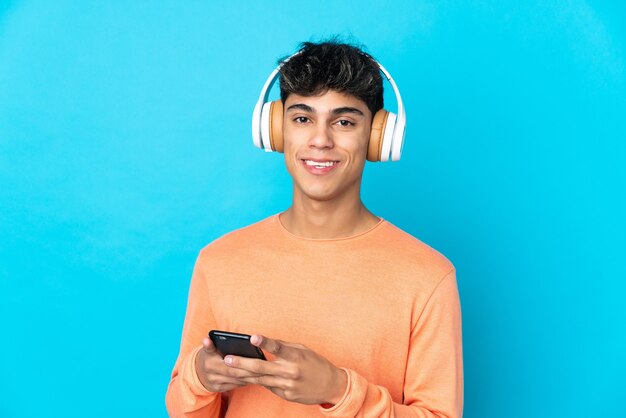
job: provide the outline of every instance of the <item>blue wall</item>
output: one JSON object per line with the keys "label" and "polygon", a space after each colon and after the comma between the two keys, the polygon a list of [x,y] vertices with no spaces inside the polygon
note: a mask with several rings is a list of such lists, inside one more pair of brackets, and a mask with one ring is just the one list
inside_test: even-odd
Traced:
{"label": "blue wall", "polygon": [[370,165],[365,170],[364,201],[372,210],[446,254],[457,266],[463,312],[467,418],[510,418],[626,416],[626,316],[623,299],[626,288],[626,152],[625,3],[620,1],[397,1],[388,6],[329,1],[283,1],[271,7],[254,2],[154,2],[0,1],[0,386],[0,417],[55,417],[166,416],[163,398],[178,347],[192,265],[200,248],[222,234],[287,208],[291,187],[280,156],[265,154],[252,147],[249,122],[260,88],[278,58],[295,50],[299,41],[340,33],[361,42],[388,68],[401,88],[408,113],[407,139],[401,163]]}

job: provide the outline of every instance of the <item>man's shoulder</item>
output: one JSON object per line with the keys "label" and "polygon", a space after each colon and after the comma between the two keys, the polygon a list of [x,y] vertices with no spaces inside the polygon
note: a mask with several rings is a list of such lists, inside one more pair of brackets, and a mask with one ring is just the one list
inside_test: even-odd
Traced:
{"label": "man's shoulder", "polygon": [[404,268],[409,269],[417,267],[429,270],[434,277],[442,277],[454,270],[454,266],[450,260],[440,252],[415,236],[403,230],[390,222],[386,221],[386,226],[381,237],[383,244],[378,250],[386,253],[393,264],[400,268]]}
{"label": "man's shoulder", "polygon": [[254,245],[260,238],[269,234],[272,229],[273,225],[276,222],[275,215],[269,217],[244,227],[229,232],[216,239],[204,247],[200,252],[201,257],[207,254],[224,252],[231,253]]}

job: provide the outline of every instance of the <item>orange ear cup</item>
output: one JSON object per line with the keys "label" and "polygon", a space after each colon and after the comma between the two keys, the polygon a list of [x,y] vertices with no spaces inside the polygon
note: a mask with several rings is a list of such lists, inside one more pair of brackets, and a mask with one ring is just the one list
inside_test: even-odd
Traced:
{"label": "orange ear cup", "polygon": [[278,100],[271,102],[270,109],[269,123],[270,141],[271,147],[274,151],[282,153],[284,150],[284,145],[282,129],[283,117],[283,105],[281,100]]}
{"label": "orange ear cup", "polygon": [[374,162],[380,161],[383,141],[383,137],[389,113],[385,109],[380,109],[375,115],[372,122],[370,138],[368,146],[367,160]]}

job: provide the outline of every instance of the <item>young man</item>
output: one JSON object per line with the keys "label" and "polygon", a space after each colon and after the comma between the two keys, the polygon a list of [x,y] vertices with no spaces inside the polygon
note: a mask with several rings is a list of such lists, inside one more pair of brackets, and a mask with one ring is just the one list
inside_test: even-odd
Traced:
{"label": "young man", "polygon": [[[428,246],[371,213],[360,200],[360,188],[374,114],[383,107],[382,78],[376,61],[352,45],[327,42],[318,44],[308,43],[281,67],[282,130],[285,162],[293,181],[293,205],[284,212],[216,240],[201,251],[193,273],[179,357],[175,365],[166,398],[170,416],[174,417],[462,417],[463,390],[460,310],[454,268],[446,258]],[[269,361],[227,355],[223,360],[206,335],[212,329],[252,334],[251,342],[265,352]]]}

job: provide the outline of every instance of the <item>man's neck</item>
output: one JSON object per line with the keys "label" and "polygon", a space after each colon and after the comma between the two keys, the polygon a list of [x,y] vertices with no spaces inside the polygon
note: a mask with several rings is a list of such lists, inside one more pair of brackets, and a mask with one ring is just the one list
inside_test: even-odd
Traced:
{"label": "man's neck", "polygon": [[281,222],[286,229],[293,234],[304,238],[321,239],[330,239],[350,237],[366,231],[376,225],[381,220],[366,208],[358,197],[347,202],[325,201],[317,201],[295,194],[292,206],[280,215]]}

